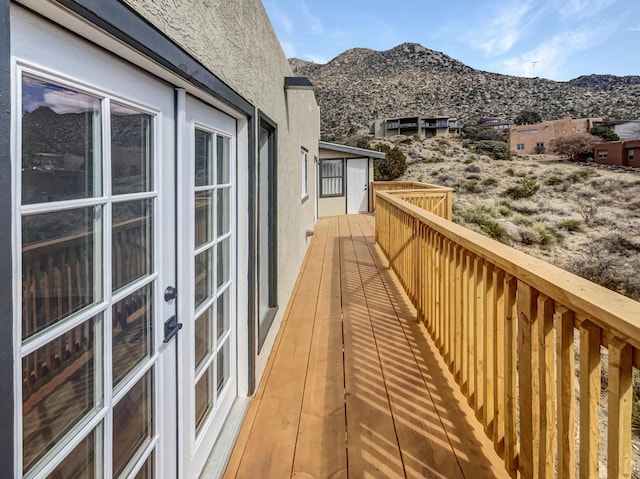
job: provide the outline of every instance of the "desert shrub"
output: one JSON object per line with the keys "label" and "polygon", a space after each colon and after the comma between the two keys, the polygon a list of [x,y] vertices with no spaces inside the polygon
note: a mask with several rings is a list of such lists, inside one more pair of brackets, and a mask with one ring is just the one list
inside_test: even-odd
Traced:
{"label": "desert shrub", "polygon": [[566,156],[569,161],[577,161],[584,158],[592,153],[594,145],[601,142],[600,138],[587,133],[575,133],[575,134],[563,137],[559,137],[554,139],[549,142],[549,146],[552,152],[558,155]]}
{"label": "desert shrub", "polygon": [[513,168],[509,168],[505,170],[505,174],[507,174],[509,176],[514,176],[515,174],[515,172]]}
{"label": "desert shrub", "polygon": [[495,240],[503,242],[507,240],[508,236],[505,229],[503,225],[493,219],[492,221],[487,221],[480,225],[482,231],[489,237]]}
{"label": "desert shrub", "polygon": [[549,186],[555,186],[564,183],[565,180],[561,177],[556,175],[553,175],[546,179],[545,184]]}
{"label": "desert shrub", "polygon": [[465,177],[468,180],[472,180],[479,181],[481,180],[481,176],[476,174],[470,174]]}
{"label": "desert shrub", "polygon": [[357,141],[355,146],[359,148],[368,149],[370,148],[370,143],[371,139],[372,138],[363,136],[364,137],[359,138]]}
{"label": "desert shrub", "polygon": [[536,214],[540,212],[540,207],[536,203],[529,201],[520,201],[512,203],[511,208],[514,211],[526,215],[532,215]]}
{"label": "desert shrub", "polygon": [[462,138],[473,142],[474,141],[492,140],[494,141],[500,139],[500,135],[495,130],[491,129],[487,129],[479,128],[472,126],[466,126],[461,129],[460,133]]}
{"label": "desert shrub", "polygon": [[529,245],[538,245],[546,248],[562,242],[564,239],[560,232],[551,226],[540,223],[533,223],[535,224],[525,226],[519,230],[522,244]]}
{"label": "desert shrub", "polygon": [[510,217],[513,215],[513,211],[507,207],[503,205],[499,205],[501,206],[498,206],[498,211],[502,217]]}
{"label": "desert shrub", "polygon": [[470,164],[475,162],[476,160],[477,159],[470,157],[468,157],[464,159],[463,163],[466,164]]}
{"label": "desert shrub", "polygon": [[581,183],[587,180],[589,176],[589,172],[584,170],[579,170],[581,171],[575,171],[571,173],[568,177],[569,180],[573,183]]}
{"label": "desert shrub", "polygon": [[513,223],[517,225],[518,226],[529,226],[533,225],[533,221],[530,219],[520,214],[515,214],[512,219]]}
{"label": "desert shrub", "polygon": [[466,181],[461,184],[460,183],[460,188],[464,191],[470,193],[477,193],[481,191],[481,189],[476,180],[469,180],[471,181]]}
{"label": "desert shrub", "polygon": [[479,165],[475,164],[469,164],[468,166],[464,168],[465,173],[466,172],[477,173],[481,172],[481,168]]}
{"label": "desert shrub", "polygon": [[493,177],[487,177],[489,178],[485,178],[482,182],[482,185],[489,187],[494,187],[498,185],[499,184],[499,180],[497,178]]}
{"label": "desert shrub", "polygon": [[509,197],[513,199],[517,199],[528,198],[533,196],[539,191],[540,187],[539,183],[532,179],[524,177],[520,179],[515,186],[513,186],[505,190],[504,194]]}
{"label": "desert shrub", "polygon": [[392,180],[403,174],[407,170],[406,156],[396,147],[392,148],[384,144],[380,144],[377,149],[386,153],[385,158],[383,159],[376,160],[374,164],[374,177],[376,181],[387,181]]}
{"label": "desert shrub", "polygon": [[479,154],[487,155],[495,160],[511,160],[511,152],[509,148],[508,144],[501,141],[487,140],[482,140],[477,142],[474,146],[474,151]]}
{"label": "desert shrub", "polygon": [[583,198],[577,203],[579,212],[584,220],[585,224],[589,225],[595,222],[601,204],[594,196],[589,198]]}
{"label": "desert shrub", "polygon": [[571,218],[564,219],[558,224],[559,228],[569,232],[578,232],[583,231],[583,222],[579,219]]}

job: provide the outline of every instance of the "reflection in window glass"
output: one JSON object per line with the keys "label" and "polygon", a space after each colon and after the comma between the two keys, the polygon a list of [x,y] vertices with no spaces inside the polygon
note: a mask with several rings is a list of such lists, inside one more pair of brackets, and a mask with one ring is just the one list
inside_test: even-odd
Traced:
{"label": "reflection in window glass", "polygon": [[112,276],[113,290],[117,290],[137,279],[152,273],[152,246],[153,242],[152,233],[152,200],[135,201],[113,204],[112,252]]}
{"label": "reflection in window glass", "polygon": [[196,435],[200,431],[209,412],[213,408],[212,387],[212,372],[211,368],[208,368],[200,379],[196,384],[195,389],[195,415]]}
{"label": "reflection in window glass", "polygon": [[101,451],[96,451],[95,445],[96,443],[96,438],[101,432],[100,428],[89,433],[73,450],[52,472],[48,477],[52,479],[64,478],[85,479],[93,479],[102,475],[96,472],[96,466],[99,467],[100,461],[96,460],[95,453],[101,454]]}
{"label": "reflection in window glass", "polygon": [[213,274],[214,274],[212,249],[208,249],[195,257],[195,306],[196,308],[211,297],[213,288]]}
{"label": "reflection in window glass", "polygon": [[213,237],[212,228],[213,230],[213,195],[211,191],[195,192],[195,247],[197,248],[211,241]]}
{"label": "reflection in window glass", "polygon": [[93,96],[47,81],[24,75],[22,81],[22,204],[30,204],[100,196],[101,148],[101,100]]}
{"label": "reflection in window glass", "polygon": [[120,194],[144,192],[152,190],[152,126],[153,116],[116,103],[111,103],[111,150],[112,190],[113,194]]}
{"label": "reflection in window glass", "polygon": [[112,312],[112,344],[113,352],[112,357],[113,379],[114,388],[118,386],[123,378],[151,355],[153,344],[152,326],[153,322],[152,293],[152,285],[148,285],[114,304]]}
{"label": "reflection in window glass", "polygon": [[196,129],[195,132],[195,186],[213,185],[213,160],[212,137],[210,133]]}
{"label": "reflection in window glass", "polygon": [[200,366],[211,354],[213,346],[213,336],[212,332],[213,320],[213,307],[208,307],[205,312],[196,319],[195,324],[195,372],[199,370]]}
{"label": "reflection in window glass", "polygon": [[217,237],[226,234],[230,231],[230,187],[224,187],[217,190]]}
{"label": "reflection in window glass", "polygon": [[229,139],[221,136],[216,136],[217,144],[217,184],[228,184],[230,181],[229,171],[230,173],[229,156]]}
{"label": "reflection in window glass", "polygon": [[147,459],[137,474],[136,473],[135,479],[153,479],[154,475],[154,454],[152,453]]}
{"label": "reflection in window glass", "polygon": [[229,294],[230,289],[228,287],[224,293],[219,296],[217,300],[217,339],[220,340],[223,335],[228,331],[230,322],[230,307]]}
{"label": "reflection in window glass", "polygon": [[22,338],[27,338],[101,299],[96,297],[95,284],[96,267],[100,270],[100,264],[96,264],[94,249],[97,233],[95,226],[100,207],[89,207],[22,217],[22,279],[23,291]]}
{"label": "reflection in window glass", "polygon": [[217,244],[217,287],[219,287],[226,283],[230,279],[229,270],[229,265],[230,257],[229,246],[230,242],[228,238],[221,242]]}
{"label": "reflection in window glass", "polygon": [[150,442],[153,435],[153,369],[150,369],[115,406],[113,410],[113,476],[117,477],[138,459]]}
{"label": "reflection in window glass", "polygon": [[101,383],[101,365],[95,360],[102,357],[101,341],[97,337],[96,319],[91,319],[67,332],[22,359],[23,447],[23,467],[25,472],[32,468],[34,464],[56,445],[60,444],[66,434],[83,419],[88,420],[102,404],[102,400],[97,397],[96,385]]}
{"label": "reflection in window glass", "polygon": [[222,347],[218,352],[216,362],[216,367],[217,371],[216,378],[217,395],[220,395],[229,377],[229,362],[230,358],[229,345],[229,341],[227,340]]}

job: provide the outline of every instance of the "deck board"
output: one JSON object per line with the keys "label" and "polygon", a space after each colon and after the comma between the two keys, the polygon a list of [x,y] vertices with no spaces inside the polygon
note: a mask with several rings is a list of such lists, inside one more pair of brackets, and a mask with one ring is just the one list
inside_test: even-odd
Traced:
{"label": "deck board", "polygon": [[416,313],[374,241],[373,215],[351,215],[320,219],[285,315],[262,381],[248,412],[225,473],[225,478],[367,478],[464,478],[508,477],[499,458],[475,421],[474,415],[422,326],[416,322]]}

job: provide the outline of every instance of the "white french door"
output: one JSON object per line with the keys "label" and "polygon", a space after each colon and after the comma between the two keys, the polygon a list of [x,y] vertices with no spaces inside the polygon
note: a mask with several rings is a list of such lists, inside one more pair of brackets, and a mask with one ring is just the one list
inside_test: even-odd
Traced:
{"label": "white french door", "polygon": [[236,335],[236,161],[236,120],[216,109],[182,93],[179,103],[180,115],[184,115],[182,134],[183,155],[179,167],[179,248],[178,269],[181,275],[180,320],[184,325],[181,334],[181,407],[182,477],[191,478],[198,477],[221,430],[224,422],[237,396]]}
{"label": "white french door", "polygon": [[165,342],[165,321],[176,314],[175,300],[164,300],[166,287],[176,284],[174,89],[97,48],[23,10],[11,7],[14,109],[13,148],[14,191],[15,301],[16,467],[14,477],[143,478],[177,476],[176,341]]}

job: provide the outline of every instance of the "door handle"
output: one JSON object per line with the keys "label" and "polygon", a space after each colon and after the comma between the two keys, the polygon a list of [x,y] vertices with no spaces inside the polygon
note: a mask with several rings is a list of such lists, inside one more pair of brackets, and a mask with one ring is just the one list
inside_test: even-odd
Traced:
{"label": "door handle", "polygon": [[164,336],[163,343],[168,343],[178,332],[182,328],[183,324],[178,322],[175,315],[172,315],[164,324]]}
{"label": "door handle", "polygon": [[167,286],[164,293],[164,298],[165,302],[169,302],[177,297],[177,290],[175,287],[171,286]]}

